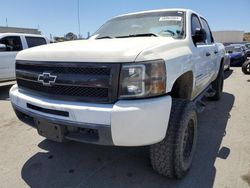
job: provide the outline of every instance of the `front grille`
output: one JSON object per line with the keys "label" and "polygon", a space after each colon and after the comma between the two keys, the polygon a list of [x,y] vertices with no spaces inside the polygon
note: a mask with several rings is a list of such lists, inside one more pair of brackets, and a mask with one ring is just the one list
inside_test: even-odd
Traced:
{"label": "front grille", "polygon": [[[78,74],[95,75],[110,75],[110,69],[108,68],[92,68],[84,67],[86,68],[78,67],[70,67],[66,66],[64,67],[49,67],[49,70],[56,74],[62,74],[60,73],[67,74]],[[17,64],[16,67],[17,69],[22,70],[28,71],[32,71],[34,70],[34,66],[29,65]],[[48,71],[48,67],[46,66],[36,66],[35,69],[36,71],[43,72]]]}
{"label": "front grille", "polygon": [[[17,83],[19,87],[20,91],[28,91],[38,95],[41,95],[48,98],[53,98],[63,100],[78,101],[100,103],[112,103],[117,100],[119,72],[120,68],[119,64],[88,63],[46,62],[16,61],[16,71]],[[56,81],[52,83],[46,84],[38,78],[42,75],[45,73],[56,77]]]}
{"label": "front grille", "polygon": [[66,95],[75,97],[74,96],[80,97],[82,96],[89,97],[96,97],[107,98],[108,96],[108,88],[91,88],[72,86],[66,86],[56,85],[52,87],[44,87],[42,84],[34,82],[30,82],[25,80],[20,80],[20,78],[17,82],[19,86],[21,86],[25,88],[27,88],[40,92],[45,92],[49,94],[57,95],[61,95],[65,96]]}

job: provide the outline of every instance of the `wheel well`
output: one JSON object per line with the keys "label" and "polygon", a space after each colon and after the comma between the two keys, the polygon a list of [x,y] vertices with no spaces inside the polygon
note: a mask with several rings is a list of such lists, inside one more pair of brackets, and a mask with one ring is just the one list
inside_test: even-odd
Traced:
{"label": "wheel well", "polygon": [[190,71],[189,71],[180,76],[175,82],[172,88],[171,93],[170,93],[172,97],[177,98],[187,99],[191,99],[193,90],[193,73]]}

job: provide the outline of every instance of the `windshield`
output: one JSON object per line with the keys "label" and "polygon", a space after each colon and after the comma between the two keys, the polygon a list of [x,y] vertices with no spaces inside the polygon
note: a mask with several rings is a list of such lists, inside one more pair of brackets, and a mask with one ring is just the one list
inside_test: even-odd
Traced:
{"label": "windshield", "polygon": [[150,37],[154,36],[171,37],[180,39],[185,37],[185,33],[184,20],[184,12],[180,11],[168,11],[164,12],[150,13],[145,13],[125,16],[119,17],[112,19],[104,24],[94,35],[98,38],[106,38],[127,37],[139,37],[145,36]]}

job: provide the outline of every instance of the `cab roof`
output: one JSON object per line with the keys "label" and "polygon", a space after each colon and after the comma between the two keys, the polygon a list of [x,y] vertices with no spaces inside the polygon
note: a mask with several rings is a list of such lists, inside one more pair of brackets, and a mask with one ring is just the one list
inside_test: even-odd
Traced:
{"label": "cab roof", "polygon": [[177,8],[173,8],[169,9],[160,9],[150,10],[144,11],[134,12],[126,14],[120,15],[113,18],[117,18],[125,16],[135,15],[139,14],[152,13],[162,12],[173,11],[180,11],[188,13],[192,14],[190,13],[192,13],[196,14],[201,17],[202,17],[202,16],[194,11],[189,9]]}
{"label": "cab roof", "polygon": [[40,37],[47,38],[41,35],[35,34],[18,33],[11,33],[5,32],[7,33],[0,33],[0,37],[15,36],[25,36],[36,37]]}

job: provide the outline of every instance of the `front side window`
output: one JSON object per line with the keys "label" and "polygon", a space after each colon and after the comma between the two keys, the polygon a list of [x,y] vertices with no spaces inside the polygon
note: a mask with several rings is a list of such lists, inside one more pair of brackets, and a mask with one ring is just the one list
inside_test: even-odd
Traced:
{"label": "front side window", "polygon": [[195,35],[196,29],[201,29],[202,28],[201,25],[200,21],[197,15],[193,14],[191,20],[191,33],[193,37]]}
{"label": "front side window", "polygon": [[25,37],[29,48],[37,46],[46,44],[46,40],[44,38],[40,37],[27,37],[29,36]]}
{"label": "front side window", "polygon": [[23,49],[20,37],[18,36],[8,36],[10,37],[5,37],[1,39],[0,40],[0,44],[5,44],[6,46],[6,51],[21,51]]}
{"label": "front side window", "polygon": [[200,42],[198,43],[197,44],[195,37],[197,29],[201,29],[202,27],[199,19],[197,15],[193,14],[192,13],[191,20],[191,33],[193,41],[193,42],[195,45],[196,46],[198,44],[204,44]]}
{"label": "front side window", "polygon": [[137,14],[119,17],[112,19],[104,24],[94,35],[97,39],[104,38],[117,38],[130,37],[149,36],[172,37],[172,38],[181,39],[185,37],[185,13],[181,11],[167,11],[165,12],[161,12],[147,13]]}

